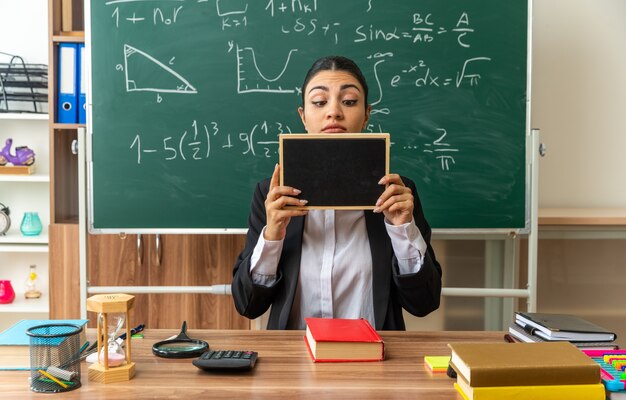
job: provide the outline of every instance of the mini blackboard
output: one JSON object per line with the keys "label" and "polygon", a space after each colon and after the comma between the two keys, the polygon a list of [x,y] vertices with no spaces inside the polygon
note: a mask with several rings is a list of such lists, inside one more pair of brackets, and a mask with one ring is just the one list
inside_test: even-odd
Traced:
{"label": "mini blackboard", "polygon": [[351,209],[356,210],[373,209],[377,200],[386,187],[378,184],[379,180],[389,172],[389,134],[286,134],[279,137],[281,174],[280,181],[282,185],[290,186],[301,190],[298,198],[307,200],[306,209]]}

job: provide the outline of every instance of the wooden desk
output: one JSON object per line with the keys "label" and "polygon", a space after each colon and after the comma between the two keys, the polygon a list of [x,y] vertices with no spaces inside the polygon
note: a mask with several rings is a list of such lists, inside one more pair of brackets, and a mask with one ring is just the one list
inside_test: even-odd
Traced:
{"label": "wooden desk", "polygon": [[423,365],[424,355],[449,355],[446,343],[462,341],[503,341],[503,332],[381,332],[385,342],[386,360],[382,362],[344,363],[312,363],[303,340],[303,331],[260,331],[192,330],[188,332],[191,337],[207,340],[213,349],[250,349],[260,353],[255,369],[244,373],[206,373],[193,366],[190,359],[178,360],[161,359],[152,355],[151,346],[155,342],[176,334],[176,330],[146,330],[144,339],[133,339],[133,361],[137,362],[135,379],[125,383],[103,384],[88,381],[87,364],[83,363],[81,379],[82,387],[58,396],[31,392],[28,383],[29,371],[4,371],[0,373],[1,398],[12,399],[34,398],[93,399],[108,398],[117,400],[157,398],[216,399],[254,398],[283,399],[384,399],[388,398],[441,400],[448,399],[461,400],[453,386],[454,380],[443,374],[431,374]]}

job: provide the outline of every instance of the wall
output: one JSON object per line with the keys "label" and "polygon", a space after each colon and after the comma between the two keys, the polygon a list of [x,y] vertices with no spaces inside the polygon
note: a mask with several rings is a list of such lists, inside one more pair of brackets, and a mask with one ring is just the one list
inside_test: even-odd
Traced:
{"label": "wall", "polygon": [[[626,250],[623,239],[589,240],[561,240],[548,239],[539,241],[538,262],[538,311],[549,313],[567,313],[577,315],[613,331],[617,334],[617,342],[623,349],[626,345],[626,309],[623,304],[622,295],[626,282],[625,268]],[[526,259],[526,244],[523,240],[520,252],[523,263]],[[524,270],[520,281],[526,281]]]}
{"label": "wall", "polygon": [[[28,63],[48,64],[48,46],[47,42],[48,28],[47,0],[24,0],[16,1],[4,0],[0,2],[0,16],[2,16],[2,23],[0,23],[0,52],[21,56]],[[5,60],[0,58],[0,62],[6,62]]]}
{"label": "wall", "polygon": [[543,142],[548,145],[548,153],[540,165],[539,207],[626,207],[626,186],[624,182],[626,167],[626,73],[626,2],[622,0],[540,0],[534,2],[532,93],[532,126],[541,129]]}
{"label": "wall", "polygon": [[[626,86],[626,2],[622,0],[587,1],[583,0],[539,0],[534,5],[532,101],[533,127],[541,128],[543,141],[549,146],[547,156],[540,162],[539,207],[624,208],[626,204]],[[617,332],[620,345],[626,343],[626,314],[619,294],[626,285],[624,240],[581,239],[575,240],[560,240],[540,240],[538,259],[538,309],[544,312],[565,312],[579,315]]]}

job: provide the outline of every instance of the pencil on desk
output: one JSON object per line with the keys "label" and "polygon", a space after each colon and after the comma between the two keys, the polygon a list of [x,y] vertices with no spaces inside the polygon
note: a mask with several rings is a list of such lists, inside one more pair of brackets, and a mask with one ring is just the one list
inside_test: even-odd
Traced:
{"label": "pencil on desk", "polygon": [[68,388],[68,385],[62,382],[50,374],[45,371],[40,369],[38,372],[49,379],[53,381],[63,388],[65,389]]}
{"label": "pencil on desk", "polygon": [[[39,377],[38,380],[42,382],[53,383],[57,383],[48,378],[43,377]],[[72,386],[76,384],[76,382],[68,381],[61,381],[64,383],[68,385],[68,386]]]}

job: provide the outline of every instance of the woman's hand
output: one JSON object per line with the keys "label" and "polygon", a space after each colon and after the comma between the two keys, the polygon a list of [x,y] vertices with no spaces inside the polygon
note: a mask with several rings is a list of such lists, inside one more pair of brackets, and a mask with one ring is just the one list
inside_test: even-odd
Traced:
{"label": "woman's hand", "polygon": [[291,217],[298,216],[302,216],[307,214],[307,210],[298,210],[284,207],[288,205],[297,206],[302,206],[306,204],[307,200],[301,200],[291,197],[299,194],[301,190],[286,186],[279,186],[280,166],[276,164],[270,183],[270,188],[265,203],[267,224],[264,234],[264,240],[281,240],[285,237],[287,225],[289,224]]}
{"label": "woman's hand", "polygon": [[375,213],[383,212],[386,219],[394,225],[402,225],[411,221],[414,207],[414,198],[410,188],[406,187],[398,174],[387,174],[378,183],[382,185],[390,184],[377,201],[374,211]]}

